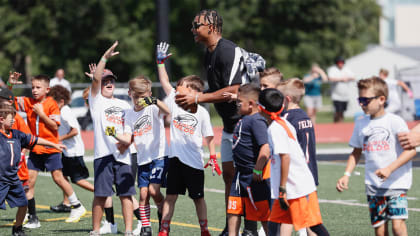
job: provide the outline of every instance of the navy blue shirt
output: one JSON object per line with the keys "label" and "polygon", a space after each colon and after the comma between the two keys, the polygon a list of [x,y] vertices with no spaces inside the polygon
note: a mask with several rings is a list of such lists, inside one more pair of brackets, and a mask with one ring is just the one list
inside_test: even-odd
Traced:
{"label": "navy blue shirt", "polygon": [[254,114],[255,115],[245,116],[239,120],[235,127],[233,135],[233,158],[236,168],[240,171],[244,173],[251,173],[255,166],[259,153],[261,146],[268,143],[267,126],[266,120],[258,113]]}
{"label": "navy blue shirt", "polygon": [[316,158],[316,142],[314,128],[311,120],[303,109],[291,109],[284,112],[284,116],[294,127],[296,131],[298,141],[305,155],[306,161],[311,171],[315,181],[315,184],[318,185],[319,184],[318,179],[318,172]]}
{"label": "navy blue shirt", "polygon": [[27,148],[32,149],[37,142],[38,138],[30,134],[26,134],[18,130],[11,129],[8,135],[0,131],[0,182],[12,184],[16,183],[19,179],[17,173],[18,169],[18,165],[20,161],[21,155],[21,148]]}

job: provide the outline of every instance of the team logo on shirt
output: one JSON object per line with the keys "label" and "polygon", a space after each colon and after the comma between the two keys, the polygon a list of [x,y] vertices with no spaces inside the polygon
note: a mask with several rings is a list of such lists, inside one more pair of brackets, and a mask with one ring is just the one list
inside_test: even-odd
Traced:
{"label": "team logo on shirt", "polygon": [[134,136],[141,136],[151,130],[152,128],[151,116],[149,115],[143,115],[145,116],[141,116],[134,124]]}
{"label": "team logo on shirt", "polygon": [[173,123],[174,127],[182,131],[187,134],[194,134],[196,127],[198,123],[196,117],[190,114],[181,114],[175,117],[174,116]]}
{"label": "team logo on shirt", "polygon": [[240,119],[237,123],[235,127],[233,137],[233,141],[232,150],[235,149],[239,142],[241,138],[242,124],[242,119]]}
{"label": "team logo on shirt", "polygon": [[108,108],[105,110],[105,114],[106,120],[116,124],[121,125],[123,122],[123,118],[124,112],[122,108],[113,106],[113,107]]}
{"label": "team logo on shirt", "polygon": [[363,151],[374,152],[390,150],[390,139],[391,135],[389,131],[385,128],[381,127],[369,127],[371,128],[366,128],[362,130],[363,136],[364,136],[363,147]]}

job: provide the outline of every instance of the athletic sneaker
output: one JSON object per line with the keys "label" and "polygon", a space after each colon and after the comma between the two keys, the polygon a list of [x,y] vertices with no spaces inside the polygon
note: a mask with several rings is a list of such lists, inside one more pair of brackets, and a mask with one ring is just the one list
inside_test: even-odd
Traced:
{"label": "athletic sneaker", "polygon": [[141,231],[142,226],[142,222],[139,220],[138,219],[137,227],[133,232],[133,233],[135,236],[139,236]]}
{"label": "athletic sneaker", "polygon": [[12,236],[26,236],[26,235],[22,227],[22,226],[17,227],[13,226],[12,229]]}
{"label": "athletic sneaker", "polygon": [[118,233],[117,224],[118,223],[115,223],[113,224],[105,220],[103,220],[102,223],[102,225],[100,229],[100,234],[116,234]]}
{"label": "athletic sneaker", "polygon": [[146,226],[141,228],[140,236],[152,236],[152,230],[151,226]]}
{"label": "athletic sneaker", "polygon": [[240,235],[243,236],[258,236],[258,232],[257,231],[253,231],[246,229],[244,229],[242,234]]}
{"label": "athletic sneaker", "polygon": [[26,228],[30,228],[32,229],[41,227],[40,222],[37,216],[35,215],[29,215],[28,218],[28,222],[23,226]]}
{"label": "athletic sneaker", "polygon": [[50,210],[54,212],[60,213],[65,212],[65,213],[67,212],[71,212],[71,206],[68,206],[63,203],[61,203],[55,206],[50,206]]}
{"label": "athletic sneaker", "polygon": [[133,232],[131,231],[126,231],[124,234],[124,236],[134,236]]}
{"label": "athletic sneaker", "polygon": [[90,231],[89,234],[89,236],[100,236],[100,233],[97,231]]}
{"label": "athletic sneaker", "polygon": [[78,207],[72,207],[70,214],[70,216],[64,221],[67,223],[72,223],[79,222],[81,217],[85,215],[87,212],[83,205],[79,204],[78,203]]}
{"label": "athletic sneaker", "polygon": [[219,235],[220,236],[228,236],[229,235],[227,227],[227,225]]}

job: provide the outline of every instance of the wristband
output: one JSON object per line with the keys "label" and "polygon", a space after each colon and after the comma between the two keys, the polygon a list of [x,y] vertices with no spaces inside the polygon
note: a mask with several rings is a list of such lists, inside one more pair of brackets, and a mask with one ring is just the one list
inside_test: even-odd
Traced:
{"label": "wristband", "polygon": [[159,63],[158,62],[157,67],[164,67],[166,65],[163,63]]}
{"label": "wristband", "polygon": [[258,175],[262,175],[262,170],[259,170],[253,169],[253,173],[257,174]]}
{"label": "wristband", "polygon": [[101,61],[102,61],[106,63],[107,61],[107,59],[103,57],[102,56]]}
{"label": "wristband", "polygon": [[282,186],[279,187],[279,192],[284,193],[286,193],[286,187]]}
{"label": "wristband", "polygon": [[351,175],[351,173],[349,172],[344,172],[344,175],[350,177]]}
{"label": "wristband", "polygon": [[197,93],[195,97],[195,104],[198,104],[198,98],[199,94]]}
{"label": "wristband", "polygon": [[13,84],[10,84],[10,82],[8,80],[6,84],[8,85],[6,86],[13,87]]}

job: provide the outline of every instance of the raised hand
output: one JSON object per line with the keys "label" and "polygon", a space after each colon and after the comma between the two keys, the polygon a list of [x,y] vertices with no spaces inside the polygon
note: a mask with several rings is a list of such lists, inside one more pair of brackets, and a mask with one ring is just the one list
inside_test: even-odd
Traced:
{"label": "raised hand", "polygon": [[104,53],[103,58],[106,60],[114,56],[119,54],[119,52],[117,51],[115,51],[115,49],[118,45],[118,41],[115,41],[113,45]]}
{"label": "raised hand", "polygon": [[21,84],[24,82],[20,81],[19,82],[19,78],[22,74],[18,72],[11,72],[10,70],[9,74],[8,83],[11,85]]}
{"label": "raised hand", "polygon": [[85,73],[86,77],[87,75],[92,81],[94,74],[94,73],[96,70],[96,65],[95,63],[91,63],[90,65],[89,63],[89,67],[90,73],[86,72]]}
{"label": "raised hand", "polygon": [[149,96],[151,97],[146,97],[138,99],[137,101],[137,105],[139,105],[143,107],[147,107],[147,106],[155,104],[156,106],[157,102],[157,98],[155,97]]}
{"label": "raised hand", "polygon": [[169,46],[169,44],[165,42],[162,42],[157,45],[156,56],[157,65],[158,64],[164,64],[165,60],[169,58],[172,54],[173,53],[167,54],[167,53]]}

